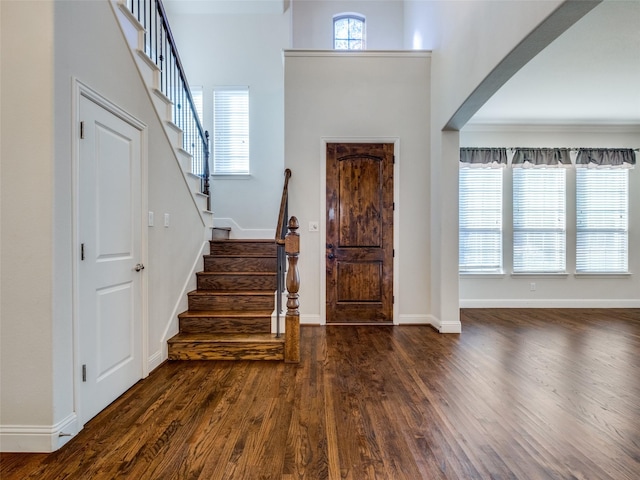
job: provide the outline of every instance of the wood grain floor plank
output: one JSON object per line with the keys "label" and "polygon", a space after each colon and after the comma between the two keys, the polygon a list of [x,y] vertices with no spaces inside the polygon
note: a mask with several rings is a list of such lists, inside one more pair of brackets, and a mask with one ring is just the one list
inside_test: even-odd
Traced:
{"label": "wood grain floor plank", "polygon": [[0,454],[0,476],[3,480],[168,479],[191,480],[244,479],[395,479],[528,479],[637,480],[640,476],[640,309],[463,309],[463,334],[442,336],[429,327],[353,326],[305,327],[301,330],[301,364],[261,362],[171,362],[163,365],[104,410],[62,449],[51,454]]}

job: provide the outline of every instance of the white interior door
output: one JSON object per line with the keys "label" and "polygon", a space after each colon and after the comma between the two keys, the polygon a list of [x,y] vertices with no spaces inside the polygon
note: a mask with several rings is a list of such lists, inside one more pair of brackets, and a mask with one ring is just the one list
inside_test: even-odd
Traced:
{"label": "white interior door", "polygon": [[81,127],[78,174],[78,239],[80,246],[78,268],[79,356],[82,378],[79,383],[80,419],[83,425],[142,377],[142,316],[141,223],[141,157],[142,135],[141,131],[84,96],[80,96],[80,115]]}

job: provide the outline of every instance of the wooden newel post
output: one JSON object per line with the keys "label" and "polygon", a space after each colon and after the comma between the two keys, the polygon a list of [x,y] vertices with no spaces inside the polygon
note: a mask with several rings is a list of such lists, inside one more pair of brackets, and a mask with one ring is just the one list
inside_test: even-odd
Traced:
{"label": "wooden newel post", "polygon": [[300,278],[297,264],[298,262],[300,237],[297,231],[299,227],[299,223],[296,217],[292,216],[288,223],[288,232],[285,238],[285,250],[288,261],[286,284],[288,294],[287,309],[285,320],[285,362],[290,363],[298,363],[300,360],[300,337],[299,306],[298,293],[300,285]]}

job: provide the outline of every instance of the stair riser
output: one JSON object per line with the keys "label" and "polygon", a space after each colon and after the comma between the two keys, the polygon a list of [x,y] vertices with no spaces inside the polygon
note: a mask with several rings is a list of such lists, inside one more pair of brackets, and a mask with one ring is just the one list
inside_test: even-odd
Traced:
{"label": "stair riser", "polygon": [[259,257],[253,258],[204,256],[204,267],[206,272],[277,272],[277,259],[273,257]]}
{"label": "stair riser", "polygon": [[210,241],[210,253],[213,255],[252,255],[275,256],[277,255],[277,248],[275,243],[255,242],[222,242]]}
{"label": "stair riser", "polygon": [[271,318],[243,318],[205,317],[199,317],[197,318],[182,318],[179,320],[180,332],[185,333],[242,334],[250,334],[271,333]]}
{"label": "stair riser", "polygon": [[249,296],[243,295],[190,295],[188,299],[189,310],[201,311],[205,310],[220,311],[230,310],[233,311],[240,311],[249,309],[262,310],[268,310],[272,311],[274,308],[274,295],[253,295]]}
{"label": "stair riser", "polygon": [[213,275],[198,275],[197,282],[197,288],[200,290],[240,290],[244,291],[253,290],[271,290],[275,291],[277,287],[277,283],[275,274],[271,275],[231,275],[215,274]]}
{"label": "stair riser", "polygon": [[282,343],[267,344],[255,343],[244,343],[240,344],[236,343],[218,342],[214,344],[209,343],[187,342],[177,342],[169,345],[169,360],[273,360],[280,361],[284,359],[284,347]]}

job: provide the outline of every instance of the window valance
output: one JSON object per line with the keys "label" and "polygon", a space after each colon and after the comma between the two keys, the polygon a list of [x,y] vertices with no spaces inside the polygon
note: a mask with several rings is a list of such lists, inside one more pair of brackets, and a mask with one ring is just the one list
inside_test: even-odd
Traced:
{"label": "window valance", "polygon": [[566,148],[516,148],[512,160],[512,166],[517,167],[552,167],[571,166],[570,149]]}
{"label": "window valance", "polygon": [[460,148],[460,158],[461,166],[468,167],[503,167],[507,165],[507,148]]}
{"label": "window valance", "polygon": [[631,168],[635,165],[636,161],[635,153],[633,149],[597,148],[599,149],[579,149],[576,158],[576,166],[601,167],[618,167]]}

